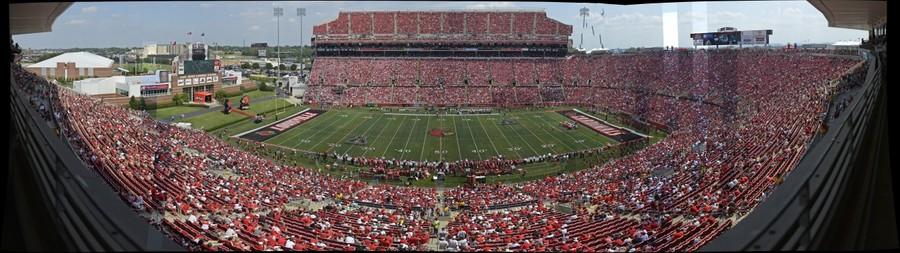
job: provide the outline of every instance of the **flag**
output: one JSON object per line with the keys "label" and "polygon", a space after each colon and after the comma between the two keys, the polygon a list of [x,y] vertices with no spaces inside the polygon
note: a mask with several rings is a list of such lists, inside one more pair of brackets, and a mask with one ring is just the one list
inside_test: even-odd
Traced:
{"label": "flag", "polygon": [[595,35],[594,28],[593,24],[592,27],[592,35]]}
{"label": "flag", "polygon": [[201,33],[201,36],[205,36],[205,33]]}
{"label": "flag", "polygon": [[192,32],[187,32],[187,35],[192,35]]}

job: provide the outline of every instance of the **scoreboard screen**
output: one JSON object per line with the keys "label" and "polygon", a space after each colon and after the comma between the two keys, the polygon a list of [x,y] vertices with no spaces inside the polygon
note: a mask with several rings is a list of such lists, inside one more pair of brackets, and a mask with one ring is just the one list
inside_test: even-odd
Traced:
{"label": "scoreboard screen", "polygon": [[758,44],[768,44],[768,36],[772,34],[772,30],[751,30],[749,31],[731,31],[719,32],[697,33],[692,33],[691,37],[695,46],[726,45]]}

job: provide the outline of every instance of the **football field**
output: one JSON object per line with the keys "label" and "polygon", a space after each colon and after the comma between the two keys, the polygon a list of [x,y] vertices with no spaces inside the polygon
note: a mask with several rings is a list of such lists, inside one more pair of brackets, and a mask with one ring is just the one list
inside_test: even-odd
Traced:
{"label": "football field", "polygon": [[330,152],[357,157],[380,157],[410,160],[479,160],[501,155],[505,158],[521,158],[550,153],[562,153],[587,149],[615,143],[615,141],[583,126],[571,130],[560,126],[560,121],[570,121],[565,116],[553,111],[525,111],[502,114],[457,116],[425,114],[398,114],[362,109],[337,109],[327,111],[311,120],[268,139],[266,143],[292,148],[317,152]]}

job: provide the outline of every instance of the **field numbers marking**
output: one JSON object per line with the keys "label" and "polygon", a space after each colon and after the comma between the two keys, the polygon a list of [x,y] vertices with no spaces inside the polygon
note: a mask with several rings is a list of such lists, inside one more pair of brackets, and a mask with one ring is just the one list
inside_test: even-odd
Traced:
{"label": "field numbers marking", "polygon": [[471,151],[473,153],[483,153],[487,151],[484,149],[476,149]]}
{"label": "field numbers marking", "polygon": [[540,146],[544,148],[546,149],[549,149],[554,147],[556,145],[554,144],[544,144]]}

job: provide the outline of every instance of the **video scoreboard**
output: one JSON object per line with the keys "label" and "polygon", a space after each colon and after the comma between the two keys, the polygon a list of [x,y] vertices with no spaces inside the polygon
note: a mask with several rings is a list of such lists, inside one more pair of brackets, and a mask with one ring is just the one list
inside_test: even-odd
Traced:
{"label": "video scoreboard", "polygon": [[721,45],[754,45],[769,44],[769,37],[772,33],[772,30],[750,30],[746,31],[725,31],[701,33],[693,33],[690,35],[693,40],[693,44],[696,46]]}

